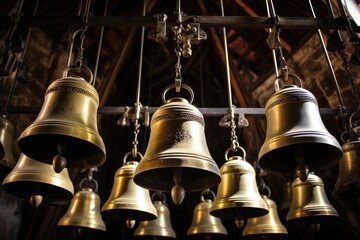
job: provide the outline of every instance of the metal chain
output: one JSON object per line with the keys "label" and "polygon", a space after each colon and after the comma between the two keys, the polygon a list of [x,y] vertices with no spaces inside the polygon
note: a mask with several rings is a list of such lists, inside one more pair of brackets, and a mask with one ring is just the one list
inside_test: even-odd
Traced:
{"label": "metal chain", "polygon": [[181,62],[182,50],[181,46],[182,38],[181,32],[182,30],[181,26],[177,26],[175,29],[175,34],[174,39],[176,43],[176,46],[174,50],[176,54],[177,60],[176,64],[175,65],[175,80],[176,92],[179,92],[181,88],[182,77],[181,76],[181,67],[182,69]]}
{"label": "metal chain", "polygon": [[139,126],[140,128],[139,120],[137,117],[134,122],[134,132],[133,130],[134,135],[134,139],[132,143],[133,146],[132,151],[133,158],[136,158],[138,154],[137,148],[138,142],[139,144],[138,139],[138,135],[140,131]]}
{"label": "metal chain", "polygon": [[77,56],[75,63],[76,66],[80,69],[81,69],[83,60],[84,49],[83,47],[85,36],[85,32],[87,31],[88,27],[89,14],[90,6],[91,5],[89,0],[86,2],[85,13],[84,11],[83,21],[83,25],[81,31],[80,41],[80,45],[78,49]]}
{"label": "metal chain", "polygon": [[235,106],[233,105],[231,109],[231,114],[230,112],[231,119],[230,119],[231,137],[231,147],[233,151],[237,151],[240,147],[240,145],[238,141],[238,138],[236,132],[236,125],[234,115],[234,110]]}

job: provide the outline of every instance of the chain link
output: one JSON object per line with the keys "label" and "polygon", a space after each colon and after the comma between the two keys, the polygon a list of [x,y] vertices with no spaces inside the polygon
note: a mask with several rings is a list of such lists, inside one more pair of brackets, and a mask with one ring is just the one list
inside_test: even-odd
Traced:
{"label": "chain link", "polygon": [[132,151],[133,158],[136,158],[138,153],[137,151],[137,147],[138,143],[139,143],[137,139],[138,139],[138,135],[140,131],[139,126],[140,128],[139,120],[137,117],[134,122],[134,132],[133,130],[134,135],[134,139],[132,143],[133,146]]}
{"label": "chain link", "polygon": [[180,90],[181,83],[182,79],[181,74],[181,67],[182,69],[181,62],[182,50],[181,46],[182,38],[181,32],[182,30],[181,26],[179,26],[175,28],[175,34],[174,39],[176,43],[176,46],[174,50],[177,58],[177,61],[175,65],[175,84],[177,87],[177,91]]}
{"label": "chain link", "polygon": [[230,119],[231,137],[231,147],[233,151],[237,151],[240,147],[238,140],[238,138],[236,134],[236,124],[234,116],[234,110],[235,106],[233,105],[230,110],[231,111],[230,115]]}

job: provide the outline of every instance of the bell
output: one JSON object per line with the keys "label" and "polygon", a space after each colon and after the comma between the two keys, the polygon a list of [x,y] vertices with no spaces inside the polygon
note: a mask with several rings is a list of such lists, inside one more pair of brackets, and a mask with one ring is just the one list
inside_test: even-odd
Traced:
{"label": "bell", "polygon": [[292,181],[290,180],[286,182],[284,186],[283,197],[283,199],[280,206],[280,210],[281,212],[285,212],[287,213],[290,208],[291,204],[292,196],[292,189],[291,184],[292,186]]}
{"label": "bell", "polygon": [[338,217],[338,214],[336,210],[329,202],[324,189],[324,185],[322,180],[317,176],[310,173],[305,183],[298,178],[293,181],[292,186],[292,198],[291,207],[287,215],[286,221],[291,221],[300,220],[307,221],[315,221],[318,219],[322,220],[322,219]]}
{"label": "bell", "polygon": [[147,149],[143,159],[139,163],[135,171],[134,182],[140,186],[152,190],[158,190],[167,192],[171,191],[173,199],[176,204],[180,204],[186,192],[200,191],[217,185],[221,180],[220,173],[215,161],[212,158],[207,147],[204,131],[204,119],[200,111],[192,105],[184,98],[176,97],[169,100],[155,111],[151,121],[151,132]]}
{"label": "bell", "polygon": [[100,210],[100,197],[90,188],[83,188],[76,193],[69,206],[67,211],[63,217],[59,221],[57,226],[61,228],[64,227],[68,227],[86,230],[97,231],[106,231],[106,227],[104,222],[101,217]]}
{"label": "bell", "polygon": [[317,102],[313,94],[303,88],[292,85],[288,85],[279,90],[270,98],[266,104],[267,129],[265,141],[261,147],[259,154],[259,164],[262,169],[282,174],[294,174],[296,170],[298,175],[304,182],[309,171],[314,171],[325,168],[338,162],[342,156],[342,151],[338,142],[326,129],[321,119]]}
{"label": "bell", "polygon": [[350,193],[355,193],[360,191],[346,191],[352,189],[357,189],[359,188],[358,184],[360,180],[360,139],[353,139],[353,141],[348,142],[342,145],[343,156],[339,163],[339,174],[333,191],[333,195],[336,196],[345,192]]}
{"label": "bell", "polygon": [[134,235],[135,236],[141,237],[146,236],[158,237],[171,238],[176,238],[176,234],[171,225],[170,217],[170,213],[168,207],[161,201],[154,201],[154,205],[157,211],[157,219],[153,220],[151,220],[141,221],[137,229],[135,230]]}
{"label": "bell", "polygon": [[5,177],[14,167],[16,163],[13,156],[12,147],[14,131],[14,127],[12,123],[7,119],[5,115],[1,116],[0,117],[0,140],[1,144],[0,151],[0,181],[2,181]]}
{"label": "bell", "polygon": [[32,158],[45,163],[53,164],[56,172],[60,172],[65,166],[69,168],[85,168],[89,169],[101,165],[105,160],[105,147],[102,139],[98,132],[97,125],[97,111],[99,103],[98,94],[93,86],[82,78],[74,76],[75,77],[65,77],[54,81],[47,89],[44,102],[39,114],[34,122],[22,132],[17,142],[20,150],[26,155]]}
{"label": "bell", "polygon": [[262,197],[267,204],[269,209],[269,213],[263,216],[248,219],[245,227],[241,235],[246,239],[252,238],[259,239],[259,236],[264,237],[269,237],[272,239],[277,237],[280,238],[280,237],[288,234],[286,229],[280,221],[277,212],[277,208],[275,202],[263,194]]}
{"label": "bell", "polygon": [[200,237],[205,236],[206,239],[210,237],[220,237],[223,235],[227,235],[227,230],[223,225],[220,218],[215,217],[210,215],[210,208],[212,204],[212,199],[204,199],[201,203],[197,204],[194,210],[193,215],[192,223],[187,231],[187,235],[195,237],[195,236]]}
{"label": "bell", "polygon": [[264,200],[262,199],[258,190],[255,175],[255,169],[240,156],[232,156],[220,169],[222,180],[218,187],[217,194],[210,210],[210,214],[221,219],[230,219],[249,218],[258,217],[268,213],[268,207]]}
{"label": "bell", "polygon": [[[31,202],[35,198],[41,198],[43,203],[57,205],[66,205],[72,198],[74,194],[74,187],[69,177],[67,169],[65,169],[60,173],[55,173],[51,165],[36,161],[22,154],[11,172],[3,179],[2,188],[6,192],[21,198],[30,198]],[[36,203],[37,205],[41,203]]]}
{"label": "bell", "polygon": [[138,162],[134,161],[130,161],[118,169],[115,175],[114,180],[113,188],[109,198],[102,208],[101,212],[104,217],[110,217],[123,219],[128,220],[151,220],[156,219],[157,213],[155,208],[151,200],[149,190],[143,188],[139,186],[134,183],[133,179]]}

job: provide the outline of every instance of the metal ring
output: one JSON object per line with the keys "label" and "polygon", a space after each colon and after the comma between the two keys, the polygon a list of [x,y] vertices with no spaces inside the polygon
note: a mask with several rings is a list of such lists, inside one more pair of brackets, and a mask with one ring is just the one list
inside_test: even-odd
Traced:
{"label": "metal ring", "polygon": [[268,194],[266,195],[269,199],[271,195],[271,193],[272,193],[270,188],[269,187],[265,185],[264,190],[268,190],[267,191]]}
{"label": "metal ring", "polygon": [[201,202],[204,202],[205,200],[204,195],[207,194],[211,196],[212,197],[211,199],[213,202],[216,196],[214,192],[209,189],[206,189],[202,191],[201,196]]}
{"label": "metal ring", "polygon": [[[298,81],[293,82],[298,84],[299,85],[294,84],[297,86],[301,88],[302,88],[302,82],[300,78],[296,74],[288,73],[289,78],[290,77],[294,77],[292,78]],[[282,80],[283,80],[283,76],[281,75],[279,76],[275,79],[275,90],[276,92],[283,88],[284,87],[280,87],[279,81]],[[284,86],[289,86],[285,84]]]}
{"label": "metal ring", "polygon": [[[125,165],[127,161],[126,160],[128,156],[132,155],[132,152],[129,152],[125,154],[123,158],[123,164]],[[140,156],[140,160],[142,160],[143,156],[140,152],[137,152],[137,155]]]}
{"label": "metal ring", "polygon": [[[225,155],[225,160],[228,161],[228,153],[231,151],[236,152],[238,151],[234,151],[231,147],[229,148],[225,151],[224,157]],[[246,159],[246,151],[240,146],[238,146],[237,149],[240,149],[243,153],[242,159]]]}
{"label": "metal ring", "polygon": [[158,196],[163,204],[167,203],[166,202],[166,198],[165,194],[160,191],[157,191],[151,195],[151,199],[153,203],[154,201],[154,197],[157,196]]}
{"label": "metal ring", "polygon": [[79,184],[79,187],[80,189],[84,188],[82,186],[85,181],[93,182],[95,183],[95,189],[90,188],[95,192],[99,191],[98,190],[98,182],[94,179],[93,178],[90,180],[87,178],[85,178],[81,180]]}
{"label": "metal ring", "polygon": [[[187,90],[190,94],[190,97],[189,104],[193,104],[192,103],[194,99],[194,93],[192,89],[187,85],[185,84],[181,84],[181,88],[183,88]],[[162,100],[164,104],[168,101],[166,99],[165,97],[166,93],[171,89],[175,89],[177,85],[173,84],[171,85],[170,85],[163,90],[162,95]]]}
{"label": "metal ring", "polygon": [[[89,77],[91,78],[88,80],[89,84],[91,84],[92,85],[94,80],[93,75],[93,74],[90,69],[86,66],[82,65],[80,68],[80,72],[87,72]],[[63,72],[63,78],[68,77],[68,73],[70,69],[78,68],[74,65],[72,65],[67,67],[66,67],[64,71]],[[82,71],[85,69],[87,71]]]}

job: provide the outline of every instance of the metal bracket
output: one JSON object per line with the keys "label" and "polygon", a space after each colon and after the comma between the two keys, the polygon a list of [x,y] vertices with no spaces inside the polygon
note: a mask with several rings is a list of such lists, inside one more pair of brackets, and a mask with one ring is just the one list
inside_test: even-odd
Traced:
{"label": "metal bracket", "polygon": [[[236,121],[237,119],[237,127],[239,128],[248,127],[249,125],[249,123],[247,119],[246,118],[244,113],[239,113],[234,115]],[[230,127],[231,121],[231,115],[230,113],[224,116],[223,116],[219,123],[219,126],[224,127]]]}
{"label": "metal bracket", "polygon": [[[135,107],[132,107],[126,106],[123,115],[118,119],[117,124],[123,126],[130,126],[130,121],[134,122],[136,118],[136,116]],[[140,109],[139,119],[143,119],[142,124],[143,125],[147,128],[150,124],[150,116],[149,107],[147,106],[142,106],[140,103],[140,106],[139,111]]]}
{"label": "metal bracket", "polygon": [[183,27],[182,36],[182,40],[183,44],[182,55],[186,58],[190,57],[192,54],[191,44],[198,44],[203,41],[207,39],[207,35],[206,32],[201,29],[199,23],[189,23],[184,29]]}
{"label": "metal bracket", "polygon": [[156,28],[152,29],[148,32],[148,38],[154,40],[159,43],[167,41],[167,34],[166,25],[167,15],[165,14],[155,14],[154,17],[156,20]]}

